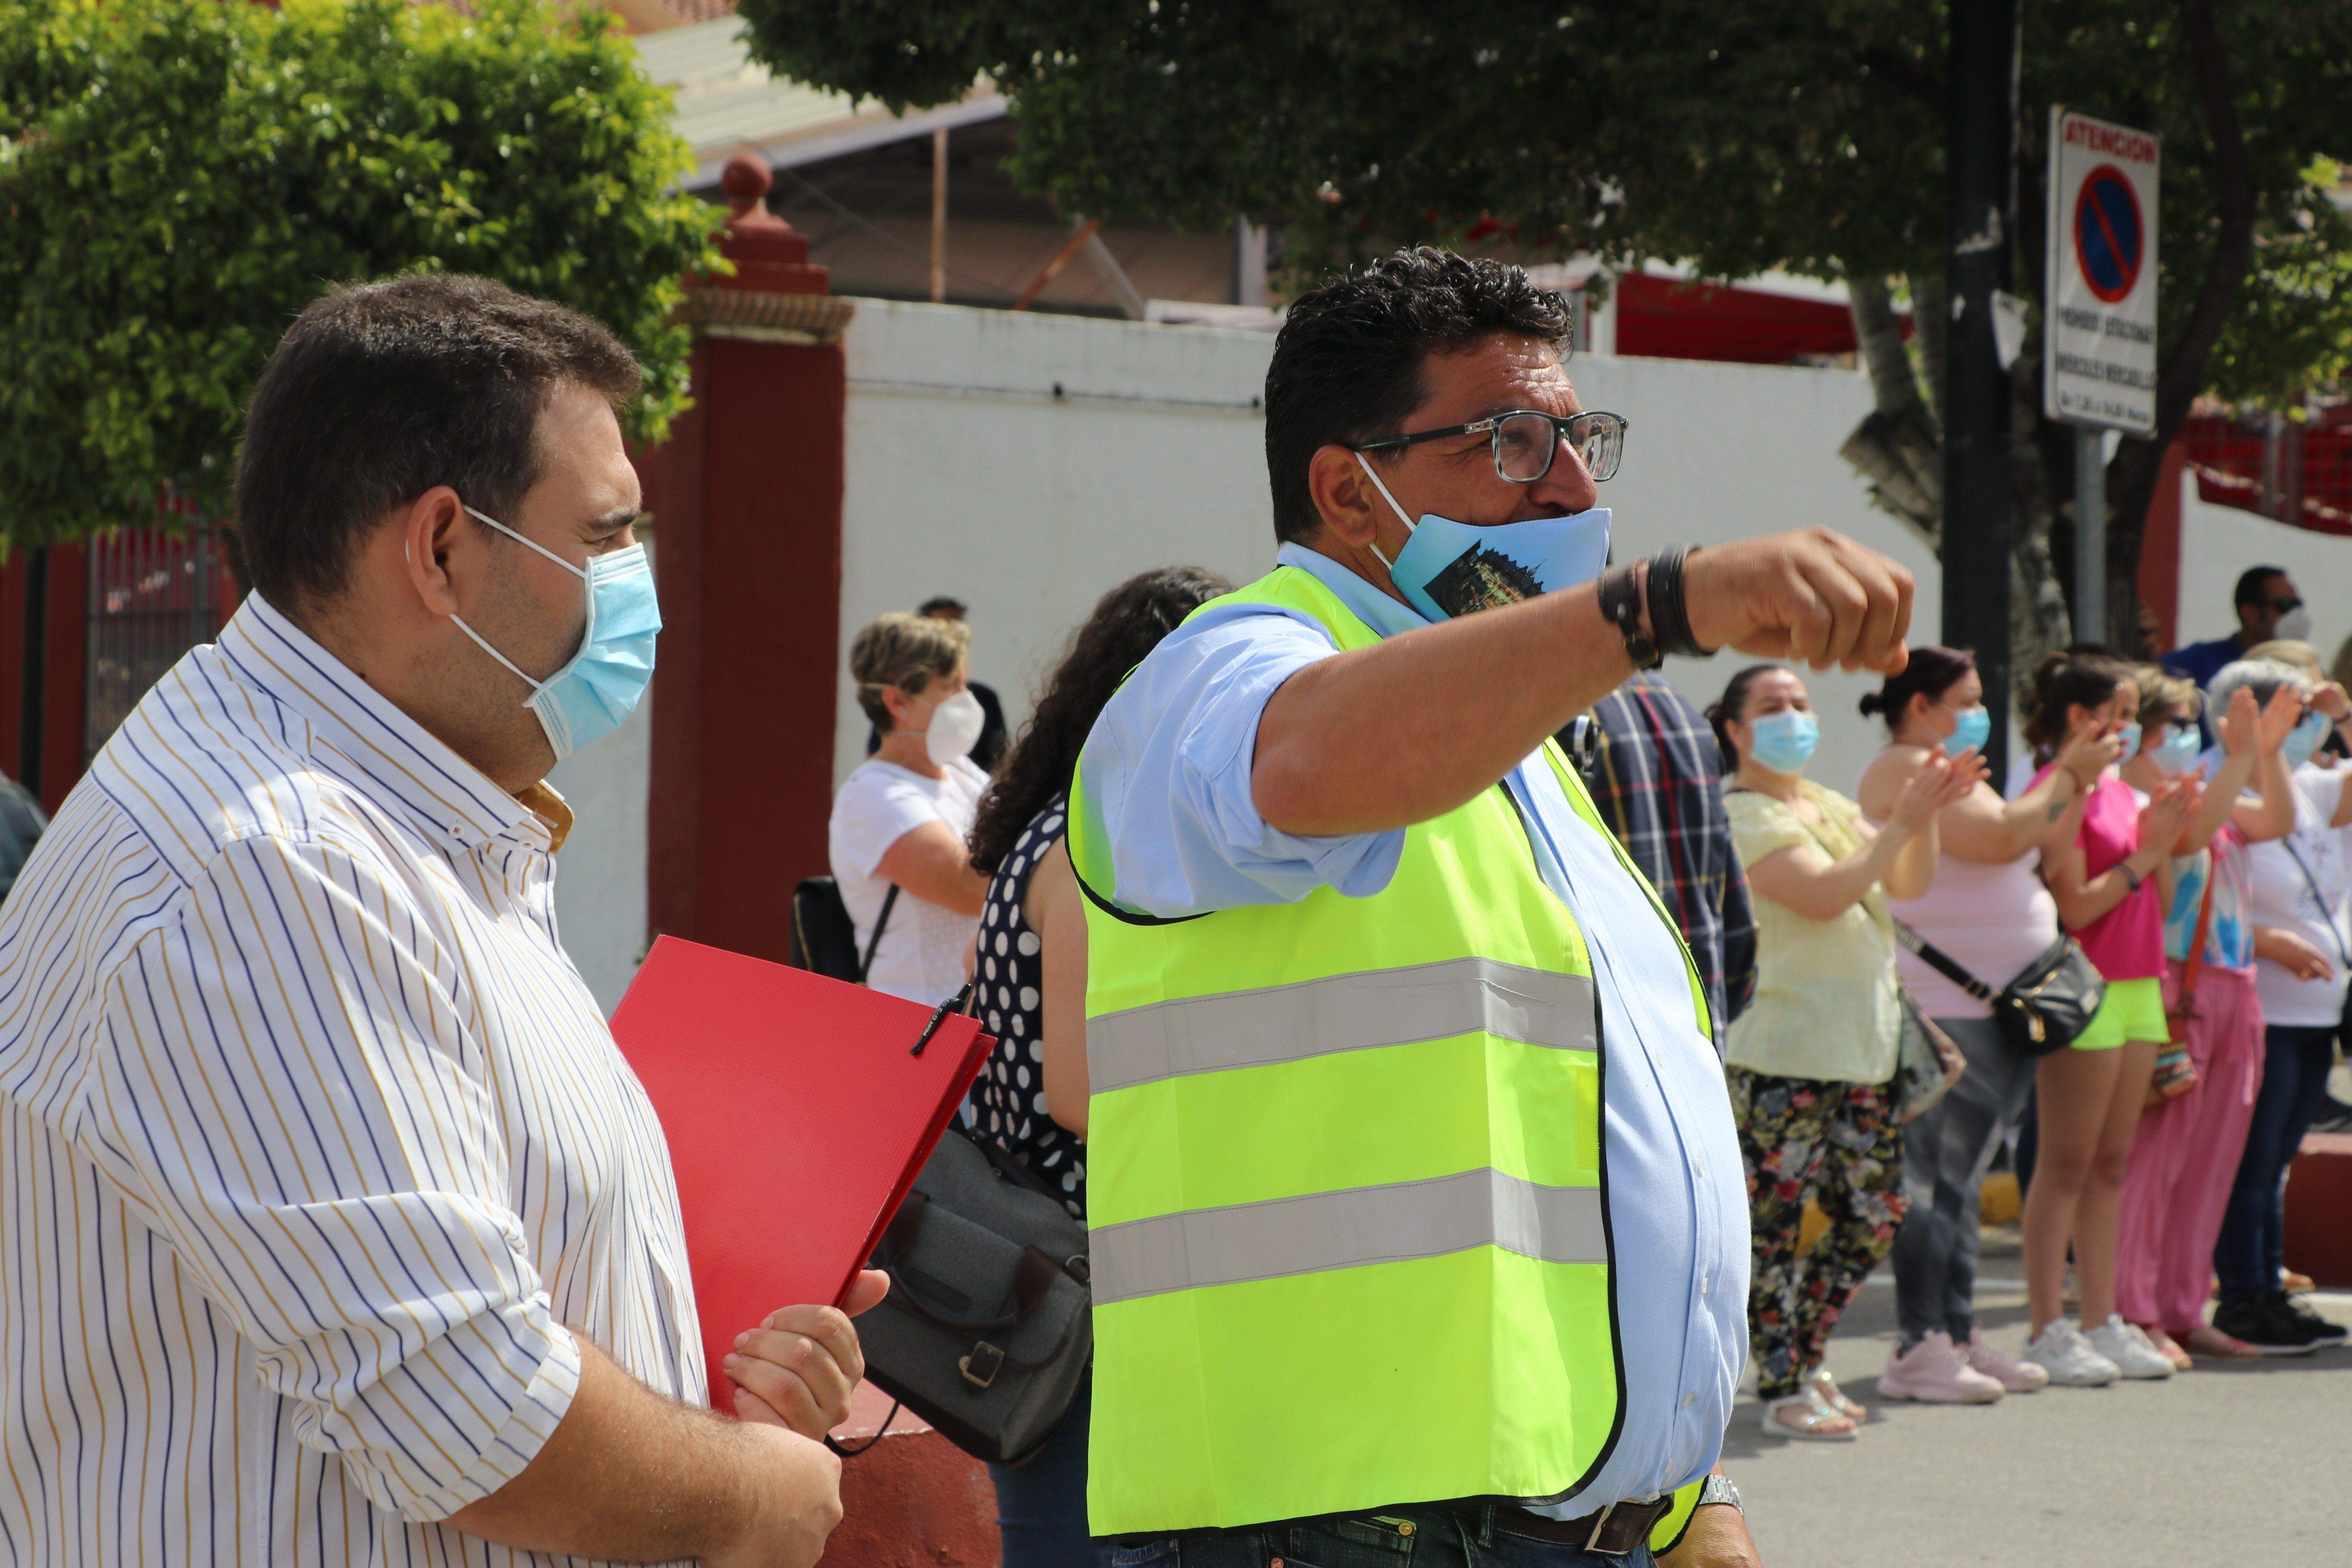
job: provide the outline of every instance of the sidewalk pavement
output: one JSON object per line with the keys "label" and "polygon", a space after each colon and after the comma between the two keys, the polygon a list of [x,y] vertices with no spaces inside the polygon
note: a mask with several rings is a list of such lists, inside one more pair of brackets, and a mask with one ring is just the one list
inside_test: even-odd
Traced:
{"label": "sidewalk pavement", "polygon": [[[1871,1409],[1858,1440],[1843,1444],[1785,1441],[1763,1432],[1752,1392],[1738,1404],[1726,1441],[1725,1468],[1738,1485],[1765,1568],[2253,1568],[2352,1563],[2352,1524],[2345,1505],[2352,1478],[2352,1350],[2323,1350],[2309,1357],[2200,1365],[2168,1381],[2011,1395],[1993,1406],[1951,1407],[1878,1400],[1875,1384],[1895,1334],[1891,1275],[1883,1270],[1862,1287],[1832,1341],[1829,1363],[1847,1394]],[[2015,1354],[2028,1331],[2016,1243],[1989,1229],[1979,1269],[1979,1321],[1994,1345]],[[2352,1326],[2352,1293],[2305,1298],[2322,1314]]]}

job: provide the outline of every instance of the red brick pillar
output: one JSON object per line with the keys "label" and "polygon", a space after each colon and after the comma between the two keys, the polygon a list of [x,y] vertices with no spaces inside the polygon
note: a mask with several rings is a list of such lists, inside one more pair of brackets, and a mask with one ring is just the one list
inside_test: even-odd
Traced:
{"label": "red brick pillar", "polygon": [[729,163],[721,186],[735,206],[720,244],[736,275],[698,281],[686,310],[695,331],[690,409],[663,446],[636,456],[653,527],[664,625],[653,697],[649,903],[654,930],[770,959],[785,956],[790,889],[798,879],[825,871],[839,651],[845,367],[839,340],[853,306],[829,295],[827,269],[807,262],[808,243],[761,205],[772,177],[761,162],[745,154]]}

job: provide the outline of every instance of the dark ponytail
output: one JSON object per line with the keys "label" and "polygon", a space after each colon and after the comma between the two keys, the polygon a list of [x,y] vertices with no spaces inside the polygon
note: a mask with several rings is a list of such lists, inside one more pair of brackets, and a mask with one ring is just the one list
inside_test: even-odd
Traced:
{"label": "dark ponytail", "polygon": [[1718,700],[1704,710],[1715,734],[1722,755],[1724,773],[1728,773],[1736,770],[1738,761],[1738,749],[1727,734],[1727,723],[1740,720],[1749,689],[1755,680],[1763,674],[1782,670],[1787,667],[1772,663],[1762,663],[1742,668],[1733,676]]}
{"label": "dark ponytail", "polygon": [[2135,680],[2132,666],[2105,651],[2078,646],[2047,654],[2035,669],[2022,729],[2037,757],[2046,762],[2064,738],[2069,707],[2099,708],[2112,700],[2119,685]]}
{"label": "dark ponytail", "polygon": [[1931,645],[1912,647],[1905,669],[1885,679],[1878,691],[1864,694],[1858,706],[1864,718],[1881,714],[1891,735],[1898,729],[1916,696],[1924,695],[1936,701],[1976,667],[1974,651]]}

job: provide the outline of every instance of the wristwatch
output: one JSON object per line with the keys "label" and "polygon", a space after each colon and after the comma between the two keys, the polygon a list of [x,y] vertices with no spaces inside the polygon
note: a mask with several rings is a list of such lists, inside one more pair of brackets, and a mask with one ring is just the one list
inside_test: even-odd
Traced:
{"label": "wristwatch", "polygon": [[1695,1507],[1714,1504],[1724,1504],[1742,1511],[1740,1495],[1737,1488],[1728,1477],[1719,1474],[1709,1474],[1704,1480]]}

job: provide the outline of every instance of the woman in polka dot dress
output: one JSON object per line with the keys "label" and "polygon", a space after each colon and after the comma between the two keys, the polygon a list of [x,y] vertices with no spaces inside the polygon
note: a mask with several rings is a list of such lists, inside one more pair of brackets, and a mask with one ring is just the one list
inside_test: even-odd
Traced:
{"label": "woman in polka dot dress", "polygon": [[[1066,786],[1094,721],[1130,669],[1195,608],[1232,586],[1211,573],[1192,568],[1169,568],[1140,574],[1106,595],[1072,642],[982,803],[971,839],[973,865],[992,876],[971,957],[977,1012],[998,1044],[964,1108],[967,1123],[1015,1156],[1083,1219],[1087,1088],[1085,1046],[1086,933],[1081,901],[1065,845]],[[1083,1382],[1064,1425],[1039,1452],[1015,1470],[991,1466],[998,1497],[1003,1568],[1093,1568],[1108,1563],[1108,1542],[1098,1548],[1087,1533],[1085,1478],[1091,1387]]]}

